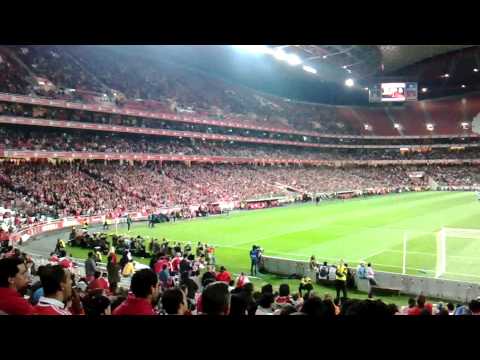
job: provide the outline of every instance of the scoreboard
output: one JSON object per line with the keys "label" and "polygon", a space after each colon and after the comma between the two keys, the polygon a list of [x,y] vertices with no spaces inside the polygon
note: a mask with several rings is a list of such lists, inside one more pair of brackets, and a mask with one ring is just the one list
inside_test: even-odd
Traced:
{"label": "scoreboard", "polygon": [[369,88],[369,102],[373,103],[390,102],[418,101],[418,86],[416,82],[386,82],[384,83],[378,83]]}

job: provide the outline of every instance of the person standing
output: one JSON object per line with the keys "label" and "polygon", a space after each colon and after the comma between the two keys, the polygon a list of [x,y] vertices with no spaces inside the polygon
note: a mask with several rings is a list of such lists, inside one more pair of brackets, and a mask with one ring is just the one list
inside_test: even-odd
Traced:
{"label": "person standing", "polygon": [[131,215],[127,215],[127,227],[129,232],[131,227],[132,224],[132,220],[130,216]]}
{"label": "person standing", "polygon": [[368,296],[371,297],[372,297],[372,286],[376,286],[377,284],[375,278],[375,274],[373,269],[371,263],[369,263],[367,264],[366,273],[366,277],[369,282],[369,292]]}
{"label": "person standing", "polygon": [[342,290],[343,296],[343,298],[347,298],[347,291],[346,287],[347,277],[347,268],[344,264],[343,260],[341,260],[336,270],[336,278],[335,282],[336,288],[336,298],[340,300],[340,293]]}
{"label": "person standing", "polygon": [[95,257],[94,253],[89,251],[87,260],[85,262],[85,271],[87,282],[90,282],[94,280],[94,275],[97,270],[96,266]]}
{"label": "person standing", "polygon": [[110,284],[110,291],[114,294],[117,288],[117,286],[120,281],[120,267],[117,261],[116,255],[114,251],[112,251],[109,255],[107,259],[107,268],[108,280]]}
{"label": "person standing", "polygon": [[257,246],[253,245],[252,248],[252,250],[250,252],[251,266],[250,270],[251,274],[251,276],[257,275],[257,269],[258,261],[257,254],[258,256]]}

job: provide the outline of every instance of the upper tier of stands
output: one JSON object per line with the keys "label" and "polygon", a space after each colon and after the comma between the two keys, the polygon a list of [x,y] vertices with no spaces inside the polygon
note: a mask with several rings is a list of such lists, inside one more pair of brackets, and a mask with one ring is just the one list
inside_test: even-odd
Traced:
{"label": "upper tier of stands", "polygon": [[[463,97],[408,103],[401,107],[380,108],[376,107],[341,107],[297,102],[268,95],[228,83],[220,79],[160,59],[153,61],[99,47],[85,46],[2,46],[0,50],[0,91],[3,92],[110,105],[134,110],[193,115],[210,121],[231,120],[245,127],[267,127],[290,132],[295,130],[306,133],[381,136],[455,135],[460,136],[471,133],[471,121],[480,111],[480,96],[476,94]],[[431,130],[427,130],[427,124],[431,125]]]}

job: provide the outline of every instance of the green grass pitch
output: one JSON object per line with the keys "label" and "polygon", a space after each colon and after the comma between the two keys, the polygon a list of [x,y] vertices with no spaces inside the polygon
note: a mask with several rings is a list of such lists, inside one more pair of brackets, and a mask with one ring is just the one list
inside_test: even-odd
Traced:
{"label": "green grass pitch", "polygon": [[[216,246],[217,265],[224,265],[234,273],[250,270],[248,253],[253,244],[262,246],[266,255],[306,260],[313,254],[318,261],[338,262],[342,258],[352,266],[363,260],[372,263],[376,270],[402,272],[402,259],[403,239],[406,234],[408,240],[406,262],[407,274],[433,276],[436,262],[436,233],[442,227],[480,229],[480,203],[473,192],[433,192],[395,194],[361,199],[324,202],[317,206],[313,204],[232,213],[228,215],[170,223],[157,224],[153,230],[142,224],[134,224],[129,234],[152,237],[160,239],[164,237],[172,241],[191,242],[194,249],[198,241]],[[447,270],[445,278],[480,282],[480,240],[447,238]],[[74,256],[84,257],[84,250],[71,249]],[[118,228],[118,233],[126,233],[126,227]]]}

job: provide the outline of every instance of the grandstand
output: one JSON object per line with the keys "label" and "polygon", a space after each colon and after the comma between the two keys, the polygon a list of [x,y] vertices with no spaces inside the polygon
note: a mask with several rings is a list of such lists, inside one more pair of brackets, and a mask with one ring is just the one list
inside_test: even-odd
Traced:
{"label": "grandstand", "polygon": [[[438,286],[449,287],[449,281],[477,288],[480,278],[477,216],[480,210],[475,191],[480,191],[480,138],[474,120],[480,113],[480,100],[474,68],[468,62],[479,54],[480,47],[453,48],[442,54],[464,64],[448,77],[451,84],[438,91],[438,71],[415,73],[416,67],[435,69],[435,56],[391,70],[389,76],[417,82],[420,90],[416,99],[399,105],[370,103],[368,89],[375,81],[368,64],[350,69],[342,56],[329,62],[334,78],[346,69],[356,79],[356,101],[350,104],[287,98],[242,84],[172,58],[166,50],[160,60],[147,46],[139,48],[142,55],[127,47],[89,46],[0,46],[0,236],[3,258],[22,258],[32,276],[43,277],[31,265],[62,264],[90,287],[79,292],[84,303],[59,312],[93,313],[90,302],[99,296],[126,301],[117,312],[124,314],[130,300],[141,295],[121,293],[130,287],[133,274],[147,278],[151,268],[161,285],[160,294],[148,294],[147,299],[157,299],[182,285],[189,286],[185,314],[202,313],[202,296],[208,297],[206,277],[229,283],[228,294],[245,300],[245,309],[236,308],[231,312],[283,314],[285,298],[297,313],[314,297],[343,285],[341,275],[314,284],[314,295],[294,296],[299,280],[280,280],[275,273],[250,273],[251,249],[258,244],[264,252],[256,260],[261,271],[283,266],[281,261],[295,261],[298,269],[314,255],[319,263],[289,274],[316,280],[324,260],[333,269],[343,268],[339,261],[348,262],[354,303],[336,293],[340,306],[322,295],[323,314],[355,314],[355,302],[371,301],[372,291],[395,290],[386,277],[401,276],[414,284],[417,278],[432,282],[431,288],[397,288],[399,296],[379,296],[378,307],[393,314],[447,311],[439,303],[453,300]],[[243,289],[244,272],[256,286],[289,284],[292,293],[270,294],[266,289],[254,302],[253,291]],[[363,294],[357,272],[364,262],[371,262],[381,281]],[[281,46],[291,56],[334,54],[332,46]],[[422,304],[393,311],[384,302],[406,305],[407,296],[426,295],[437,302],[432,308]],[[382,47],[357,47],[350,56],[379,58],[391,56]],[[462,293],[460,312],[478,312],[477,293]],[[111,287],[93,288],[101,283],[92,268],[107,271]],[[168,312],[169,307],[160,300],[148,312]],[[313,64],[297,76],[322,76],[311,71]],[[471,66],[471,81],[466,85],[465,66]],[[123,274],[135,260],[137,273]],[[210,57],[229,50],[212,47]],[[228,280],[241,277],[242,287]],[[265,53],[281,50],[266,46]],[[33,315],[39,306],[24,311]],[[277,61],[265,55],[263,61]],[[68,244],[59,246],[59,237]]]}

